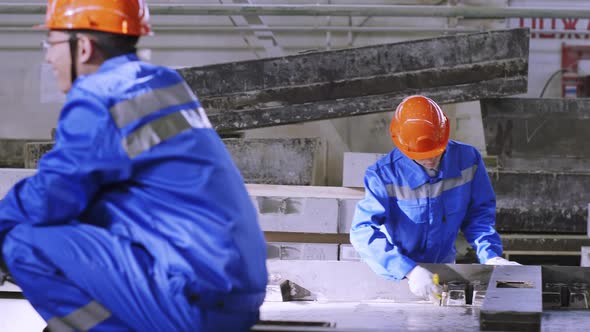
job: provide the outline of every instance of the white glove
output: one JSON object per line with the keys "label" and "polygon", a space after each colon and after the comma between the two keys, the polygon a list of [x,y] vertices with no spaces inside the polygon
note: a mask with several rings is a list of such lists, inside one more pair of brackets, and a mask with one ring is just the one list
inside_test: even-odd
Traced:
{"label": "white glove", "polygon": [[440,299],[440,295],[442,291],[442,287],[440,285],[436,285],[433,280],[434,275],[431,272],[424,268],[419,266],[417,266],[409,272],[406,276],[408,279],[408,283],[411,291],[414,295],[428,299],[432,300],[437,298]]}
{"label": "white glove", "polygon": [[486,260],[485,265],[522,265],[516,262],[507,260],[499,256]]}

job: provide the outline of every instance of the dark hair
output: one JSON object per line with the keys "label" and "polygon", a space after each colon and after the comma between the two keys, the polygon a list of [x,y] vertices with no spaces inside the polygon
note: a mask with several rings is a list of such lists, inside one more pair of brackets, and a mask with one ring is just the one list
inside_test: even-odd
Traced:
{"label": "dark hair", "polygon": [[109,59],[118,56],[130,53],[136,53],[136,46],[139,40],[139,36],[133,36],[90,30],[77,30],[74,32],[86,34],[91,37],[105,59]]}

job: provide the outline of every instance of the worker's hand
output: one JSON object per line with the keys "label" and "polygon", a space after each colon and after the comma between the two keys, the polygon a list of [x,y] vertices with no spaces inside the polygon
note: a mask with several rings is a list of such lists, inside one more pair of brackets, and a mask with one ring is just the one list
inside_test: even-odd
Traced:
{"label": "worker's hand", "polygon": [[516,262],[507,260],[499,256],[486,260],[485,265],[522,265]]}
{"label": "worker's hand", "polygon": [[422,267],[417,266],[409,272],[406,276],[408,278],[408,282],[411,292],[415,295],[433,301],[440,298],[442,290],[442,287],[433,281],[434,274]]}

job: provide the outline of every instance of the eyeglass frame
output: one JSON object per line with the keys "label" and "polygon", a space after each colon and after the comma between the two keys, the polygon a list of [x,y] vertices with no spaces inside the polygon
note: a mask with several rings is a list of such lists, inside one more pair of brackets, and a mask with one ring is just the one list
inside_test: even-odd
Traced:
{"label": "eyeglass frame", "polygon": [[41,46],[43,50],[47,50],[53,46],[59,44],[65,43],[70,41],[70,39],[66,39],[66,40],[55,41],[43,40],[41,42]]}

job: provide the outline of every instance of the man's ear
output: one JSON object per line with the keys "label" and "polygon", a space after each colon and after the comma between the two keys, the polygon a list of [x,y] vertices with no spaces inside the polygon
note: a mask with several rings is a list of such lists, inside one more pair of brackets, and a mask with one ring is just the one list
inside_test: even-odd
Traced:
{"label": "man's ear", "polygon": [[93,42],[88,36],[82,35],[78,35],[78,59],[79,63],[84,64],[89,63],[93,58],[97,56],[98,50]]}

